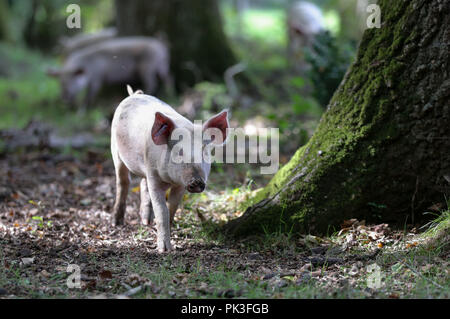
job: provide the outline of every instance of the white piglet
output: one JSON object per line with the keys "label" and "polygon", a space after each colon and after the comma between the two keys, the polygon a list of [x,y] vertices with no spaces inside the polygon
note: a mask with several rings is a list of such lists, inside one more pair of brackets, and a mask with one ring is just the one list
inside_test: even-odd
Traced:
{"label": "white piglet", "polygon": [[[185,191],[196,193],[202,192],[206,186],[211,164],[208,155],[212,146],[223,144],[227,138],[228,118],[228,111],[225,110],[206,121],[203,125],[194,123],[182,116],[167,104],[152,96],[135,93],[129,88],[130,96],[124,99],[117,108],[113,117],[111,133],[111,149],[116,175],[116,196],[112,219],[113,225],[119,225],[123,224],[130,178],[129,173],[142,177],[140,184],[141,203],[140,208],[140,215],[142,223],[146,225],[155,221],[157,233],[157,248],[159,252],[170,251],[172,248],[170,240],[170,228],[176,211]],[[170,188],[167,207],[166,203],[166,191]]]}

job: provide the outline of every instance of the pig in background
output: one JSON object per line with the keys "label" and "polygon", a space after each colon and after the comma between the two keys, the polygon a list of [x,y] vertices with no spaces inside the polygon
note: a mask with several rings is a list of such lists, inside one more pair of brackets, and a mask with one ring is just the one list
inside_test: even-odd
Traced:
{"label": "pig in background", "polygon": [[71,54],[82,49],[92,45],[97,44],[106,40],[109,40],[117,37],[117,29],[113,27],[101,30],[97,32],[84,34],[84,33],[70,37],[64,37],[59,40],[59,43],[62,57],[65,59]]}
{"label": "pig in background", "polygon": [[289,9],[287,14],[288,42],[288,57],[291,64],[292,64],[296,71],[303,71],[307,69],[307,66],[304,58],[305,48],[311,48],[315,37],[322,31],[324,31],[324,20],[321,9],[319,7],[312,3],[304,1],[293,3]]}
{"label": "pig in background", "polygon": [[103,87],[114,84],[121,84],[134,83],[139,79],[146,94],[154,94],[160,82],[168,89],[171,85],[170,73],[170,58],[169,51],[165,44],[159,40],[148,37],[124,37],[107,40],[88,46],[69,55],[65,61],[62,68],[58,70],[49,70],[47,74],[57,77],[60,81],[62,89],[62,99],[74,108],[78,96],[84,91],[84,100],[83,107],[91,106],[95,98]]}

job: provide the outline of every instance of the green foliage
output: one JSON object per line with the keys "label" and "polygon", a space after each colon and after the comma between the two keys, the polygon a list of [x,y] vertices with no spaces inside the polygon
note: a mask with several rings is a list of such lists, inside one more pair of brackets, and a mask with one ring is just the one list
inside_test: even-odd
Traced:
{"label": "green foliage", "polygon": [[41,216],[33,216],[32,219],[37,221],[37,225],[39,229],[42,229],[46,227],[51,227],[53,223],[53,222],[49,220],[46,222],[44,222],[44,218]]}
{"label": "green foliage", "polygon": [[[441,237],[442,235],[446,235],[450,234],[450,199],[447,202],[447,209],[438,213],[434,213],[436,216],[436,218],[425,225],[421,228],[426,229],[426,231],[423,235],[426,237],[431,238]],[[448,247],[448,242],[447,245]]]}
{"label": "green foliage", "polygon": [[239,18],[236,12],[232,7],[229,2],[224,2],[222,6],[222,12],[224,16],[224,28],[226,33],[234,37],[239,37],[245,39],[251,39],[268,44],[275,44],[281,46],[285,46],[287,42],[285,28],[285,13],[283,9],[279,8],[263,8],[259,9],[253,8],[244,11],[240,22],[241,24],[239,28]]}
{"label": "green foliage", "polygon": [[296,92],[291,95],[291,99],[293,100],[293,110],[295,114],[299,115],[310,114],[318,116],[322,115],[322,111],[319,105],[316,100],[312,97],[308,96],[304,96],[303,94],[297,93],[302,90],[308,81],[304,78],[299,76],[291,79],[291,84]]}
{"label": "green foliage", "polygon": [[[114,24],[114,20],[113,19],[115,14],[114,5],[114,1],[108,0],[81,0],[80,6],[82,9],[82,18],[83,28],[84,32],[94,32],[101,29]],[[101,12],[101,14],[98,13]]]}
{"label": "green foliage", "polygon": [[211,82],[202,82],[197,84],[193,89],[201,94],[202,94],[202,99],[203,103],[202,108],[204,110],[213,111],[213,113],[216,109],[220,109],[231,106],[232,100],[228,94],[227,96],[227,91],[225,85]]}
{"label": "green foliage", "polygon": [[322,106],[326,106],[340,83],[353,57],[354,53],[349,45],[341,45],[334,36],[327,32],[322,32],[315,39],[312,50],[306,49],[306,60],[311,65],[311,69],[308,75],[314,87],[313,95],[319,102]]}
{"label": "green foliage", "polygon": [[[9,19],[2,18],[0,24],[5,26],[8,30],[8,38],[16,43],[25,43],[31,47],[44,50],[49,52],[57,45],[60,38],[66,36],[73,36],[81,31],[86,32],[95,31],[111,24],[112,17],[114,16],[114,2],[109,0],[82,0],[75,2],[82,8],[81,12],[82,30],[74,28],[70,29],[66,27],[66,20],[70,13],[66,11],[67,6],[72,2],[65,0],[40,0],[36,1],[22,0],[10,1],[9,6],[3,7],[0,2],[0,16],[7,15]],[[0,25],[0,32],[2,28]]]}
{"label": "green foliage", "polygon": [[8,78],[0,77],[0,93],[1,101],[0,108],[2,115],[0,119],[0,128],[15,127],[23,127],[33,118],[48,117],[46,116],[54,113],[50,110],[55,108],[59,94],[59,86],[56,80],[49,78],[45,73],[45,69],[51,64],[51,60],[43,57],[38,53],[31,52],[20,48],[2,44],[0,47],[0,55],[4,56],[7,67],[4,71],[8,76]]}

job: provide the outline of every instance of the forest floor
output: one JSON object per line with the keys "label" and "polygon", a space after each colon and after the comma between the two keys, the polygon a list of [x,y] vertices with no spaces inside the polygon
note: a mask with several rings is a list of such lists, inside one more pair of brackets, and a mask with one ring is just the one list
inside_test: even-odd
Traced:
{"label": "forest floor", "polygon": [[[230,240],[221,235],[220,226],[231,218],[240,215],[239,202],[251,193],[251,189],[216,191],[214,187],[202,195],[186,196],[184,207],[177,212],[172,238],[175,249],[172,253],[160,254],[156,253],[155,228],[140,225],[137,214],[139,202],[138,181],[134,180],[130,191],[125,226],[117,228],[111,227],[109,213],[112,207],[115,184],[112,163],[106,152],[84,151],[75,156],[58,154],[47,150],[8,153],[0,158],[0,298],[450,298],[449,212],[444,213],[439,225],[424,233],[416,230],[391,230],[387,224],[365,225],[364,221],[351,220],[343,221],[342,230],[328,237],[301,235],[268,234],[239,240]],[[72,280],[79,266],[80,272],[80,285],[70,288],[66,282],[78,283]]]}

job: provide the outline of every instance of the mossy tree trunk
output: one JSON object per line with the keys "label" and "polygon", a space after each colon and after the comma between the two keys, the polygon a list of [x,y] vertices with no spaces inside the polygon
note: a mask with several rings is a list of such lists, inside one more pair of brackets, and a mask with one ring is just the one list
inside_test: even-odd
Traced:
{"label": "mossy tree trunk", "polygon": [[264,231],[287,231],[292,230],[315,233],[333,232],[345,219],[354,217],[393,223],[414,223],[430,205],[445,202],[445,197],[449,192],[449,185],[444,176],[450,177],[450,28],[450,2],[442,0],[381,0],[382,25],[380,29],[370,29],[365,32],[356,58],[330,102],[313,137],[305,146],[299,149],[289,163],[282,167],[267,186],[257,194],[243,216],[226,224],[226,230],[231,234],[242,235]]}
{"label": "mossy tree trunk", "polygon": [[223,74],[226,69],[235,63],[235,58],[230,48],[222,27],[222,21],[216,0],[192,0],[188,1],[180,0],[136,0],[128,1],[116,0],[116,18],[119,35],[144,35],[161,37],[166,40],[170,48],[171,58],[171,68],[178,88],[182,88],[203,80],[222,80]]}

